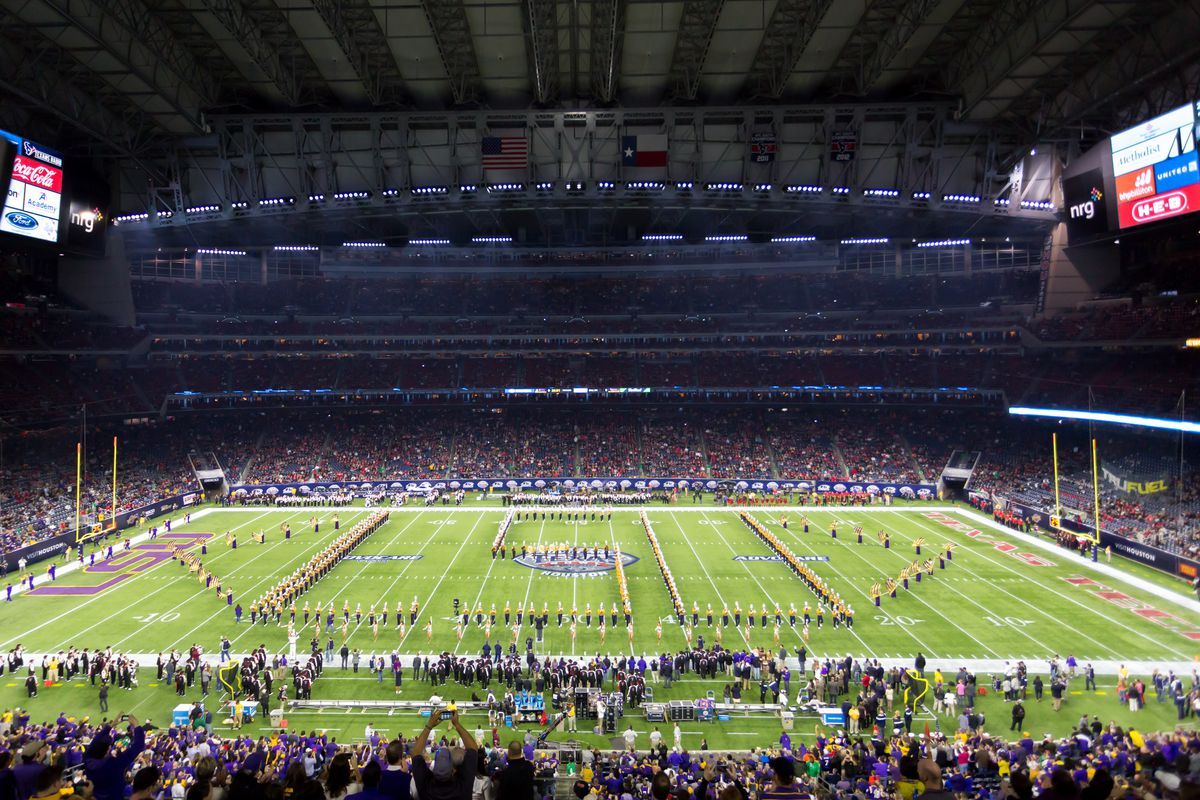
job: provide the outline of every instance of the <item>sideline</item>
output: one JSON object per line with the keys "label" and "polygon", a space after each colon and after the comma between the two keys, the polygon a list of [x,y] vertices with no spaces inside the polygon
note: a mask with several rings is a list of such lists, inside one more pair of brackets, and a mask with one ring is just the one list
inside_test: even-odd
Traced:
{"label": "sideline", "polygon": [[1163,586],[1155,584],[1138,576],[1126,574],[1113,565],[1092,560],[1066,550],[1045,539],[1004,526],[977,512],[959,508],[957,513],[977,524],[981,524],[1017,540],[1054,554],[1056,558],[1070,562],[1149,593],[1156,597],[1179,606],[1191,612],[1200,614],[1200,601],[1186,597],[1173,590],[1164,590]]}

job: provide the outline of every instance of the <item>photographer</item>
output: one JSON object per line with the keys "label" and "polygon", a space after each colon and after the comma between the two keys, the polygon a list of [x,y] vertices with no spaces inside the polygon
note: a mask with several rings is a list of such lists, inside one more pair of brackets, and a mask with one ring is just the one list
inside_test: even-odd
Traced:
{"label": "photographer", "polygon": [[[470,800],[479,755],[478,746],[473,736],[462,724],[452,703],[445,712],[434,709],[429,721],[414,742],[412,754],[412,769],[419,796],[422,800]],[[441,747],[436,751],[432,768],[427,762],[425,754],[428,737],[447,714],[465,749],[461,762],[455,765],[450,747]]]}

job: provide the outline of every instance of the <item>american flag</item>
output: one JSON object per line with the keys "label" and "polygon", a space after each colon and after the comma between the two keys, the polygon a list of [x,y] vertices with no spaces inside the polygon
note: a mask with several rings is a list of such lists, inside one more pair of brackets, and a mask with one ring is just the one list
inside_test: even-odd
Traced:
{"label": "american flag", "polygon": [[485,136],[482,140],[482,161],[484,170],[501,170],[524,169],[528,167],[528,138],[524,136],[507,136],[503,137]]}

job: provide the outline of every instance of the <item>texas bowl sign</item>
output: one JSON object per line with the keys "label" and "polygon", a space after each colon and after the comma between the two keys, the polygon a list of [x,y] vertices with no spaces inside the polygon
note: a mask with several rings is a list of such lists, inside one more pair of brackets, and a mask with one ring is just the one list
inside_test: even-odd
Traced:
{"label": "texas bowl sign", "polygon": [[[512,561],[523,566],[561,576],[594,575],[614,570],[616,553],[611,550],[607,556],[600,552],[591,558],[571,558],[555,553],[533,553],[514,557]],[[627,568],[638,561],[637,557],[624,553],[621,555],[623,567]]]}

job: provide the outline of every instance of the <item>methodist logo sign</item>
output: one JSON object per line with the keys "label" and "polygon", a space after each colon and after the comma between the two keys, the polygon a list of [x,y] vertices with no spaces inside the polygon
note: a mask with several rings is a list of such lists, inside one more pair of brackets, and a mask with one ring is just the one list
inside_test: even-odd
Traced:
{"label": "methodist logo sign", "polygon": [[1122,229],[1178,216],[1200,210],[1200,164],[1197,160],[1196,105],[1188,104],[1111,137],[1111,147],[1119,225]]}

